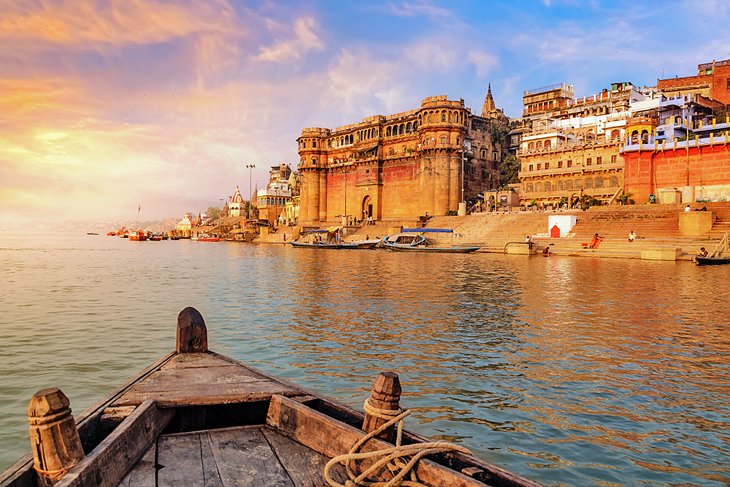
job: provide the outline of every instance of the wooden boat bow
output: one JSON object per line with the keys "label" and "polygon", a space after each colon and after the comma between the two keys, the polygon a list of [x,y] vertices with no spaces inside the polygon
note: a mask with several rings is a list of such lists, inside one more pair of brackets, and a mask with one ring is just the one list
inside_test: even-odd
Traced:
{"label": "wooden boat bow", "polygon": [[[383,425],[383,418],[363,414],[332,400],[208,350],[207,332],[203,318],[195,308],[185,308],[178,317],[176,351],[165,356],[108,396],[82,413],[74,424],[68,401],[59,389],[40,390],[41,396],[30,403],[31,424],[43,424],[48,432],[31,437],[37,447],[0,475],[0,487],[71,486],[189,486],[270,485],[305,486],[324,485],[324,467],[331,458],[346,453],[365,435]],[[475,487],[487,485],[538,487],[535,483],[468,455],[459,452],[442,454],[416,462],[414,471],[422,485]],[[381,373],[374,383],[370,401],[378,409],[399,411],[400,383],[396,373]],[[361,452],[370,452],[392,447],[393,430],[391,426],[378,438],[370,439],[359,448]],[[403,430],[402,441],[404,445],[417,445],[428,440]],[[331,474],[344,485],[348,480],[344,467],[337,466]],[[380,471],[376,476],[385,481],[394,478],[392,473]]]}

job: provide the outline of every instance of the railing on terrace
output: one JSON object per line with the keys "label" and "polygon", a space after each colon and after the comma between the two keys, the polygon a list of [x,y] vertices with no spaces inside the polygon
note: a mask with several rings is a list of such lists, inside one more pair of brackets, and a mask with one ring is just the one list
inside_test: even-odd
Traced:
{"label": "railing on terrace", "polygon": [[689,148],[718,144],[726,144],[730,143],[730,131],[723,134],[715,136],[714,133],[704,137],[694,137],[687,140],[677,140],[671,141],[663,140],[660,142],[655,141],[649,142],[643,142],[631,143],[630,139],[626,138],[626,142],[620,149],[621,152],[641,150],[654,150],[677,149],[686,149],[689,145]]}
{"label": "railing on terrace", "polygon": [[714,67],[721,66],[730,65],[730,59],[726,60],[718,61],[714,61],[709,63],[705,63],[698,65],[698,70],[703,70],[710,69]]}
{"label": "railing on terrace", "polygon": [[524,91],[523,96],[533,95],[561,89],[562,91],[570,93],[572,97],[573,90],[573,86],[563,83],[558,83],[556,84],[550,85],[534,89]]}

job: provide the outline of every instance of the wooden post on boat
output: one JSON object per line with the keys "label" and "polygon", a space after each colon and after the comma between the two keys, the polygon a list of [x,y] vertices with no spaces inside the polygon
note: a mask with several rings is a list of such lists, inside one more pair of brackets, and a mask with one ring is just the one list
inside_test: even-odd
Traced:
{"label": "wooden post on boat", "polygon": [[177,323],[176,353],[187,353],[208,352],[207,329],[203,317],[194,307],[187,307],[179,313]]}
{"label": "wooden post on boat", "polygon": [[83,449],[75,421],[71,413],[70,402],[66,395],[59,389],[54,387],[40,390],[32,397],[27,410],[31,447],[33,454],[34,463],[33,467],[38,475],[38,486],[43,487],[51,486],[60,480],[70,468],[79,463],[84,457]]}
{"label": "wooden post on boat", "polygon": [[[373,383],[371,394],[367,402],[372,410],[370,412],[366,409],[362,430],[366,432],[372,432],[401,412],[399,402],[402,390],[398,375],[393,372],[381,372]],[[376,437],[394,443],[396,431],[395,427],[390,427]]]}

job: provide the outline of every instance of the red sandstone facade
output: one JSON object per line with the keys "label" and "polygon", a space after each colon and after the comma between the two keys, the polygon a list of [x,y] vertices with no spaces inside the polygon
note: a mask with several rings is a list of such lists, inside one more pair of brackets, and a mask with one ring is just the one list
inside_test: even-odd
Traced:
{"label": "red sandstone facade", "polygon": [[418,109],[387,116],[372,116],[358,123],[331,130],[324,128],[305,128],[297,140],[300,158],[301,196],[299,220],[302,225],[319,225],[324,222],[341,222],[344,216],[349,222],[359,220],[400,221],[413,219],[423,215],[444,215],[458,210],[460,202],[499,185],[499,165],[506,151],[503,143],[493,139],[494,130],[506,130],[507,119],[494,106],[490,89],[481,116],[473,115],[462,100],[456,101],[440,96],[426,98]]}
{"label": "red sandstone facade", "polygon": [[648,203],[651,199],[663,203],[688,203],[698,201],[730,201],[730,136],[727,132],[724,136],[693,140],[677,142],[673,144],[640,144],[623,150],[625,190],[633,194],[632,198],[638,203]]}
{"label": "red sandstone facade", "polygon": [[669,97],[674,96],[690,94],[698,94],[722,103],[726,105],[730,104],[730,59],[726,60],[718,61],[698,65],[698,72],[697,76],[663,79],[657,81],[657,89]]}

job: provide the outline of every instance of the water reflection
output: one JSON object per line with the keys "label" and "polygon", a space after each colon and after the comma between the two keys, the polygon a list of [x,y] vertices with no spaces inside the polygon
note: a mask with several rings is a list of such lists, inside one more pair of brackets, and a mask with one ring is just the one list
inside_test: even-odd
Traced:
{"label": "water reflection", "polygon": [[0,262],[7,271],[0,290],[9,299],[0,320],[10,360],[1,364],[0,429],[7,433],[2,461],[8,463],[26,447],[24,408],[35,389],[57,384],[71,396],[77,412],[173,346],[175,316],[185,305],[197,306],[208,322],[211,348],[337,398],[359,408],[379,370],[396,370],[402,377],[405,405],[416,410],[409,426],[426,435],[461,442],[483,458],[547,484],[578,485],[679,484],[722,485],[728,482],[728,368],[727,271],[674,263],[487,255],[407,255],[376,251],[340,252],[238,244],[208,244],[185,241],[138,244],[100,237],[95,240],[73,238],[54,242],[0,241]]}

